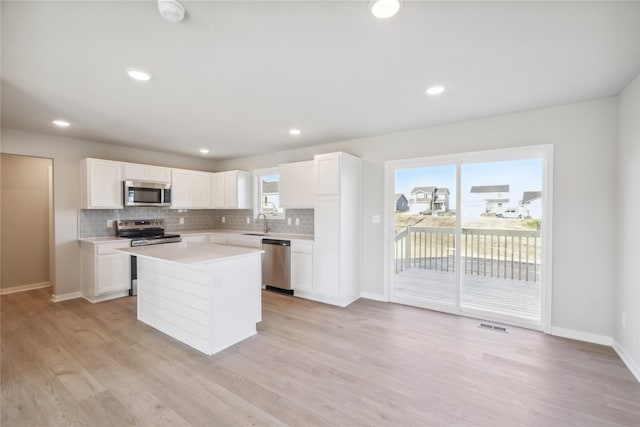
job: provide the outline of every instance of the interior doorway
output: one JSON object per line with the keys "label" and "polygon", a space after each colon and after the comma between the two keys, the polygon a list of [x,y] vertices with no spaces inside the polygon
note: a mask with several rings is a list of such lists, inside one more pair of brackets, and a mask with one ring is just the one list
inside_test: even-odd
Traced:
{"label": "interior doorway", "polygon": [[387,236],[388,270],[386,287],[390,301],[546,331],[550,326],[551,234],[552,149],[547,145],[388,162],[386,168],[389,232]]}
{"label": "interior doorway", "polygon": [[4,294],[52,286],[54,281],[53,212],[53,159],[1,153],[0,158],[0,293]]}

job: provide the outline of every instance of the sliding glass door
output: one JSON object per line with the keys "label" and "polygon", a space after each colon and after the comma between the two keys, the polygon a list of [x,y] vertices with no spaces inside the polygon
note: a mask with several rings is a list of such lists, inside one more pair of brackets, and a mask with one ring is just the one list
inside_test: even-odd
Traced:
{"label": "sliding glass door", "polygon": [[545,282],[549,277],[550,266],[544,261],[550,248],[543,231],[546,224],[547,195],[550,191],[550,147],[543,146],[413,160],[387,162],[387,186],[391,223],[389,239],[389,299],[395,302],[542,329],[546,313],[543,302],[549,290]]}
{"label": "sliding glass door", "polygon": [[453,308],[456,304],[456,285],[455,250],[456,244],[455,233],[457,220],[455,207],[456,193],[456,164],[451,164],[399,169],[395,172],[396,191],[394,193],[395,204],[394,227],[394,254],[395,284],[393,289],[395,300],[422,305],[435,305]]}

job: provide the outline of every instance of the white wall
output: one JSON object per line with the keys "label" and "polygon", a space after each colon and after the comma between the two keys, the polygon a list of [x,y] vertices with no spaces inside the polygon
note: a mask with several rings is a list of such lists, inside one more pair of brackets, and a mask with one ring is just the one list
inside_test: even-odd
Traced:
{"label": "white wall", "polygon": [[239,168],[248,169],[273,166],[285,162],[311,159],[314,154],[336,151],[345,151],[363,158],[362,219],[363,279],[362,292],[382,295],[384,288],[383,265],[384,236],[382,224],[372,224],[370,216],[384,214],[384,161],[520,146],[550,143],[554,145],[554,201],[552,326],[609,337],[613,335],[615,220],[615,210],[593,209],[594,196],[598,198],[600,206],[616,206],[615,177],[617,121],[617,98],[606,98],[598,100],[482,119],[367,138],[219,162],[218,167],[222,170]]}
{"label": "white wall", "polygon": [[213,171],[215,163],[209,160],[129,148],[75,139],[47,135],[10,129],[2,127],[1,134],[2,145],[0,151],[5,153],[26,155],[53,159],[54,178],[55,248],[55,278],[54,291],[57,296],[80,291],[80,250],[78,242],[78,210],[80,206],[80,159],[90,157],[134,162],[200,170]]}
{"label": "white wall", "polygon": [[[614,321],[615,329],[616,348],[640,381],[640,271],[637,266],[640,261],[640,247],[638,241],[640,237],[640,169],[640,74],[623,90],[619,97],[619,119],[618,178],[617,187],[619,199],[617,213],[617,258],[616,297]],[[626,315],[626,327],[622,326],[622,315]]]}

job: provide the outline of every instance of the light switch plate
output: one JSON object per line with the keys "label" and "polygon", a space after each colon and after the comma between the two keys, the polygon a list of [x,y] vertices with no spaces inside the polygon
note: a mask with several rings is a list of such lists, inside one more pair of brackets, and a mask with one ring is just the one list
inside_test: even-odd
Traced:
{"label": "light switch plate", "polygon": [[375,224],[380,224],[381,222],[381,216],[379,215],[373,215],[372,218],[372,223]]}

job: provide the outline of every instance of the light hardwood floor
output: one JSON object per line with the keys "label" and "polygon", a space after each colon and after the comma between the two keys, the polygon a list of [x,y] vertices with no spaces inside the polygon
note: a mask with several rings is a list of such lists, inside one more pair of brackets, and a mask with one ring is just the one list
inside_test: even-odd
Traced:
{"label": "light hardwood floor", "polygon": [[263,293],[263,317],[258,334],[210,358],[135,320],[135,298],[126,298],[93,305],[81,299],[51,304],[49,290],[38,290],[1,297],[1,426],[169,426],[294,425],[351,426],[368,425],[417,426],[640,426],[640,386],[611,348],[552,337],[534,331],[510,328],[507,334],[478,328],[478,321],[404,306],[361,300],[344,309],[270,293]]}

